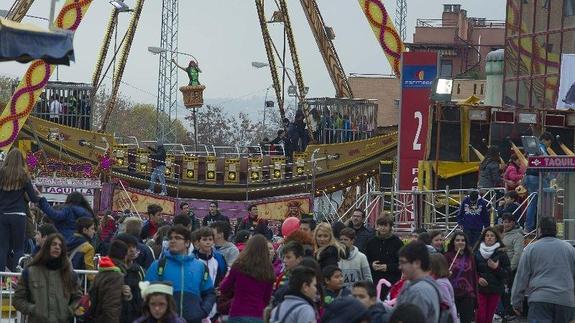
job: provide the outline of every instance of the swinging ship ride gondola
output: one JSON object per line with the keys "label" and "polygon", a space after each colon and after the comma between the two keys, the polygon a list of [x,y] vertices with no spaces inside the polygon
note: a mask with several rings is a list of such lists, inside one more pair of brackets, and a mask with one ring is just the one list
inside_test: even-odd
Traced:
{"label": "swinging ship ride gondola", "polygon": [[[199,149],[179,144],[164,143],[167,153],[165,174],[169,197],[230,200],[245,200],[301,193],[319,195],[334,192],[377,176],[381,160],[395,158],[397,145],[397,132],[392,130],[377,134],[377,105],[374,100],[354,98],[340,62],[324,25],[315,1],[304,1],[304,9],[336,90],[336,98],[307,99],[285,3],[281,0],[279,17],[285,26],[294,67],[299,101],[309,128],[312,108],[320,112],[345,113],[362,123],[363,131],[327,129],[302,151],[294,153],[291,160],[283,154],[283,150],[263,147],[216,147],[202,144]],[[108,26],[92,84],[77,84],[47,81],[54,67],[40,60],[34,61],[2,114],[2,150],[7,151],[18,135],[17,145],[34,160],[28,164],[44,175],[62,177],[81,173],[109,181],[118,180],[132,188],[142,190],[148,187],[153,162],[149,157],[148,146],[156,143],[119,139],[104,131],[91,130],[91,104],[99,83],[118,12],[114,10]],[[135,5],[120,57],[112,88],[112,98],[104,117],[106,121],[113,107],[143,4],[140,0]],[[57,18],[63,29],[77,28],[91,1],[79,3],[68,0]],[[272,42],[267,29],[262,0],[257,0],[256,5],[276,94],[279,100],[283,100],[272,50]],[[202,89],[196,88],[183,89],[185,106],[196,109],[203,103]],[[69,110],[61,113],[58,119],[51,118],[49,99],[54,95],[59,96],[69,106],[75,106],[75,111]],[[79,15],[71,16],[69,8],[77,7]]]}

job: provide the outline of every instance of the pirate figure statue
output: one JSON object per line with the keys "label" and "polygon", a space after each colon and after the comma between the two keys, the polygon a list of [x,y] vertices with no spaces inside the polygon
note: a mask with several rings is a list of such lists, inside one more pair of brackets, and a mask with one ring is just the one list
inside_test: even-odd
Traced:
{"label": "pirate figure statue", "polygon": [[189,86],[195,86],[200,85],[199,80],[199,73],[201,73],[202,72],[198,65],[197,61],[193,60],[190,60],[190,61],[187,68],[181,67],[183,66],[178,65],[175,59],[172,59],[172,62],[179,68],[186,72],[189,78]]}

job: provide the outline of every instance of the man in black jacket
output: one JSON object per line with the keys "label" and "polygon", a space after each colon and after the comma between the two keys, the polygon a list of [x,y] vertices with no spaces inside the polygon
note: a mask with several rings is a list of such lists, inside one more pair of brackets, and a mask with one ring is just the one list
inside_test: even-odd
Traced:
{"label": "man in black jacket", "polygon": [[151,172],[150,185],[146,191],[151,193],[154,192],[155,185],[157,180],[159,180],[161,185],[161,191],[160,195],[167,196],[167,191],[166,187],[165,178],[166,162],[165,164],[166,156],[166,152],[164,147],[162,143],[158,142],[155,149],[150,147],[149,148],[152,152],[149,157],[152,161],[152,165],[154,166],[152,173]]}
{"label": "man in black jacket", "polygon": [[230,221],[228,217],[221,214],[218,208],[218,202],[216,201],[211,201],[209,205],[209,213],[202,220],[202,226],[209,226],[213,223],[219,221],[223,221],[228,223],[229,225]]}
{"label": "man in black jacket", "polygon": [[357,209],[353,211],[351,219],[347,226],[355,230],[355,237],[354,244],[360,252],[365,253],[366,244],[370,239],[374,237],[374,231],[365,224],[365,212],[361,209]]}
{"label": "man in black jacket", "polygon": [[236,233],[240,231],[241,230],[246,230],[253,234],[253,233],[255,229],[258,224],[258,210],[257,205],[251,203],[248,207],[247,212],[248,210],[248,216],[242,219],[239,219],[236,226],[235,231]]}
{"label": "man in black jacket", "polygon": [[[376,283],[383,278],[393,284],[401,278],[401,272],[399,268],[399,250],[403,247],[403,243],[397,236],[393,234],[393,219],[384,216],[377,219],[376,224],[376,236],[369,240],[366,245],[366,255],[371,269],[373,281]],[[386,297],[389,289],[384,284],[380,296],[383,301]]]}

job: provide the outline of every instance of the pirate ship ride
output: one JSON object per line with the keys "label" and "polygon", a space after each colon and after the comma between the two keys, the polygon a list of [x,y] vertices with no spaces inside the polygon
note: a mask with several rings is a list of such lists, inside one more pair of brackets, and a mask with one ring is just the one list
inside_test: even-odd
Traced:
{"label": "pirate ship ride", "polygon": [[[379,134],[376,130],[377,105],[371,100],[354,98],[329,34],[315,1],[302,1],[303,7],[336,90],[336,98],[309,99],[305,97],[307,91],[302,78],[286,3],[282,0],[273,16],[284,26],[293,63],[296,82],[293,86],[311,138],[316,138],[302,151],[286,157],[282,149],[272,149],[260,146],[246,147],[216,147],[209,145],[197,145],[193,148],[179,144],[164,144],[167,150],[165,176],[170,196],[233,200],[258,198],[297,193],[309,193],[316,195],[333,192],[377,176],[381,159],[391,159],[396,155],[397,134],[394,130]],[[102,78],[102,71],[118,15],[118,9],[113,10],[91,84],[47,82],[55,67],[42,60],[33,61],[0,118],[0,148],[6,152],[17,139],[17,144],[29,157],[29,164],[36,173],[57,177],[74,176],[99,177],[107,181],[119,180],[133,188],[142,189],[147,187],[154,161],[149,158],[148,146],[154,143],[140,141],[136,138],[116,138],[104,130],[115,102],[144,1],[138,0],[132,12],[132,18],[121,47],[109,105],[104,113],[103,123],[97,131],[92,130],[91,104]],[[256,0],[256,7],[281,116],[285,117],[282,92],[264,11],[264,0]],[[78,2],[67,0],[55,20],[59,29],[75,31],[93,1]],[[318,113],[345,115],[358,126],[344,129],[324,127],[321,134],[313,134],[311,129],[313,109]],[[203,86],[196,84],[181,88],[186,106],[194,110],[201,105]],[[17,0],[7,18],[16,21],[21,20],[34,1]],[[52,111],[51,104],[55,99],[62,104],[64,110]],[[279,58],[285,74],[285,56]],[[400,52],[404,46],[400,41],[395,47]],[[399,54],[395,53],[394,66],[398,65]]]}

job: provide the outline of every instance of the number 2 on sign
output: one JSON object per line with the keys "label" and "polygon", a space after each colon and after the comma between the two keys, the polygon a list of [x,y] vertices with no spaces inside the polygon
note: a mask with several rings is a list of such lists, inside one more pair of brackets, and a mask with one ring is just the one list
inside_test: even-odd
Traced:
{"label": "number 2 on sign", "polygon": [[414,118],[418,120],[418,123],[416,133],[413,142],[413,147],[412,147],[414,151],[418,151],[421,150],[421,143],[419,143],[419,138],[421,134],[421,130],[423,123],[423,116],[421,112],[419,111],[415,111],[414,114]]}

